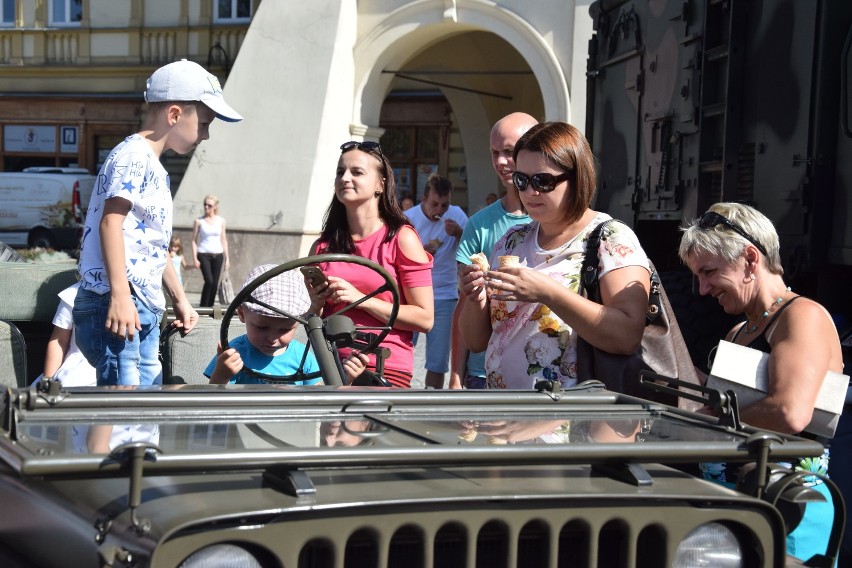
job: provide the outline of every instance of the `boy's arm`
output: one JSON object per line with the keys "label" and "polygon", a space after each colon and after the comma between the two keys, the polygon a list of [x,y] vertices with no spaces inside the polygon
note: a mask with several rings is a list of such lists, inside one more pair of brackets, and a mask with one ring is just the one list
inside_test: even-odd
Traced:
{"label": "boy's arm", "polygon": [[167,262],[165,268],[163,275],[163,283],[167,293],[169,294],[175,314],[175,319],[172,325],[175,327],[182,328],[187,334],[197,325],[199,315],[191,305],[186,296],[184,290],[179,281],[172,262]]}
{"label": "boy's arm", "polygon": [[239,353],[236,349],[232,348],[222,351],[221,345],[217,345],[217,356],[213,372],[210,377],[209,384],[225,384],[243,368],[243,362]]}
{"label": "boy's arm", "polygon": [[68,350],[72,333],[72,329],[65,329],[54,325],[53,331],[47,345],[46,349],[43,373],[45,377],[53,377],[60,367]]}
{"label": "boy's arm", "polygon": [[113,197],[105,201],[103,216],[99,227],[105,270],[110,289],[110,302],[105,325],[112,333],[122,338],[133,339],[137,330],[141,330],[139,316],[132,298],[130,284],[127,277],[125,248],[123,236],[123,224],[132,205],[128,200],[118,197]]}
{"label": "boy's arm", "polygon": [[369,359],[365,354],[353,351],[343,362],[343,366],[347,381],[347,384],[350,383],[358,377],[366,369]]}

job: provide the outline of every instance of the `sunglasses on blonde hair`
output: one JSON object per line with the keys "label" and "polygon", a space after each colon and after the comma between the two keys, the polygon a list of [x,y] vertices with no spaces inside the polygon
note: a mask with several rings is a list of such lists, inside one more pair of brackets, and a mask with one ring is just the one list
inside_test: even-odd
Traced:
{"label": "sunglasses on blonde hair", "polygon": [[738,233],[756,247],[764,256],[768,258],[768,252],[760,242],[741,228],[722,215],[712,210],[706,212],[701,218],[698,223],[698,227],[704,230],[712,228],[720,224]]}

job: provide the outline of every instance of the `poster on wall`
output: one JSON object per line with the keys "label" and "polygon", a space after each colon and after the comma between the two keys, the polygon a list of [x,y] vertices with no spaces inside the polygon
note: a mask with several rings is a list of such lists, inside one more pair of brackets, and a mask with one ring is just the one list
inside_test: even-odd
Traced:
{"label": "poster on wall", "polygon": [[60,126],[60,153],[78,153],[78,127],[74,126]]}
{"label": "poster on wall", "polygon": [[16,125],[4,125],[4,151],[11,152],[47,153],[54,154],[56,151],[56,126]]}

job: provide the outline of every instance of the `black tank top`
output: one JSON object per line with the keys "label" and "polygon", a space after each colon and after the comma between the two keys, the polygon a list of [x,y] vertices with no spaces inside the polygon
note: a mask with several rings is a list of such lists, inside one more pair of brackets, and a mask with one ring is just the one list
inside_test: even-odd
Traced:
{"label": "black tank top", "polygon": [[[802,296],[794,296],[778,309],[772,316],[762,332],[746,345],[747,346],[765,353],[771,353],[772,349],[765,333],[772,328],[774,322],[783,312],[787,308],[797,299]],[[735,333],[731,341],[735,343],[741,331],[748,325],[747,320]]]}

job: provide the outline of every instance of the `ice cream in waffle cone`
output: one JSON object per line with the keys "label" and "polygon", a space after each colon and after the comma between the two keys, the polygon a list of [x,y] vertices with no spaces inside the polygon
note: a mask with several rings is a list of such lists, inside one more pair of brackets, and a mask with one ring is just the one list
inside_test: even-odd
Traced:
{"label": "ice cream in waffle cone", "polygon": [[490,265],[487,256],[482,253],[475,253],[469,257],[472,263],[476,265],[482,272],[486,272],[490,269]]}
{"label": "ice cream in waffle cone", "polygon": [[499,268],[518,266],[520,266],[520,261],[518,256],[510,255],[504,255],[498,257]]}

